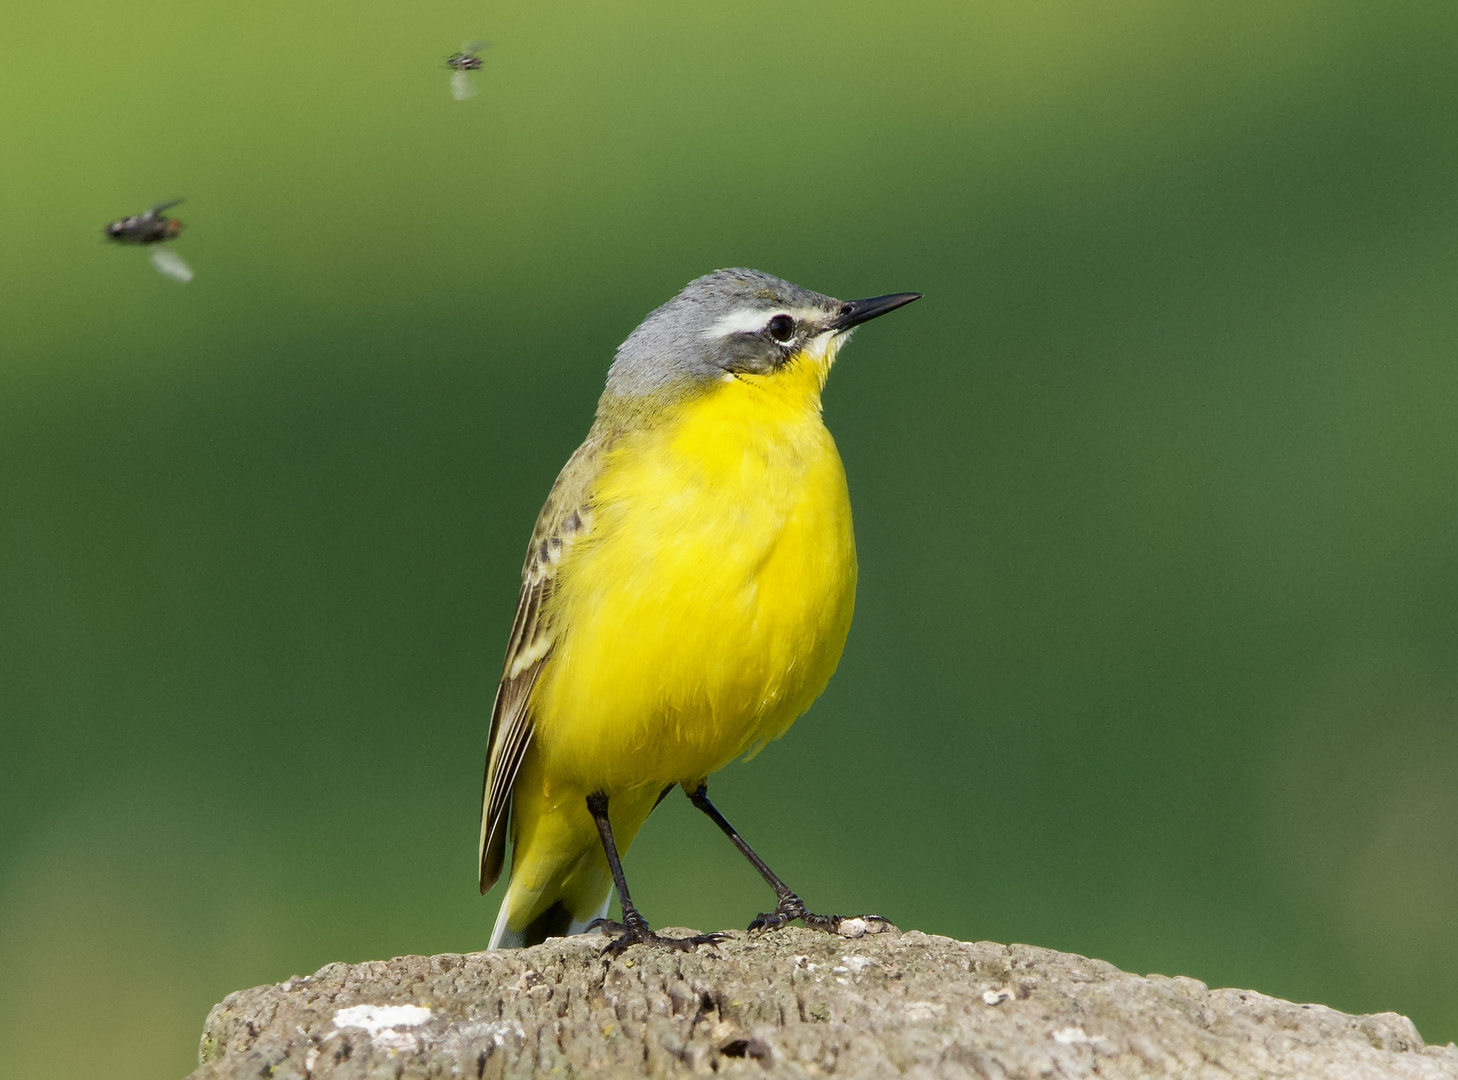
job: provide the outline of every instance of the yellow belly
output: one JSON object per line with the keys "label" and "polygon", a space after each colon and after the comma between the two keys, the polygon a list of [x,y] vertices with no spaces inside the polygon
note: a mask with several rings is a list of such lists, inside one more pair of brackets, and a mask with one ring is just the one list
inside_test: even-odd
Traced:
{"label": "yellow belly", "polygon": [[561,567],[551,615],[560,636],[533,694],[535,768],[548,788],[611,792],[701,779],[753,747],[784,732],[823,690],[840,657],[851,619],[856,581],[854,540],[844,471],[832,438],[819,417],[819,379],[803,393],[784,393],[789,378],[782,374],[771,388],[755,380],[734,379],[681,409],[673,419],[614,444],[594,493],[592,533]]}

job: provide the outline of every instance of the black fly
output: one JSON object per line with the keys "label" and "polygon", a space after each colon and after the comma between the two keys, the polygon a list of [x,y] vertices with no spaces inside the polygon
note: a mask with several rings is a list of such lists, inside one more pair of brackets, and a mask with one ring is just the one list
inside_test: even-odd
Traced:
{"label": "black fly", "polygon": [[[167,217],[163,212],[185,201],[178,199],[155,206],[141,214],[134,215],[109,223],[104,230],[104,237],[116,243],[140,245],[158,245],[176,238],[183,228],[183,223],[174,218]],[[150,253],[150,260],[157,271],[180,282],[190,282],[194,276],[190,267],[174,252],[155,246]]]}
{"label": "black fly", "polygon": [[153,207],[145,212],[115,221],[106,226],[104,232],[107,238],[116,242],[145,245],[158,243],[176,238],[184,225],[176,219],[165,216],[162,212],[182,203],[184,199],[176,199]]}
{"label": "black fly", "polygon": [[448,57],[445,66],[453,72],[450,82],[452,94],[455,100],[466,100],[476,95],[477,91],[470,73],[479,70],[483,67],[483,61],[477,54],[489,45],[485,41],[465,42],[461,51]]}

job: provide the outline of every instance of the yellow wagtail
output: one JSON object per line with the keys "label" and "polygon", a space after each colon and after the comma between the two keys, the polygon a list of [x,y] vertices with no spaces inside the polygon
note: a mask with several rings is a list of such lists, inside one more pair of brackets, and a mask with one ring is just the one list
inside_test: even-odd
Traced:
{"label": "yellow wagtail", "polygon": [[[780,926],[795,918],[825,930],[839,929],[840,916],[815,916],[746,844],[706,797],[707,776],[787,729],[824,689],[841,655],[852,615],[858,569],[844,468],[821,414],[821,392],[838,350],[854,327],[919,298],[913,292],[842,302],[757,271],[731,268],[698,279],[649,315],[618,349],[589,434],[561,471],[535,524],[493,714],[480,835],[480,886],[483,894],[501,875],[509,821],[514,853],[509,886],[489,945],[522,946],[605,923],[614,935],[609,952],[640,942],[688,948],[716,937],[669,939],[654,935],[630,898],[619,858],[652,810],[677,784],[722,829],[777,893],[777,909],[756,919],[750,929]],[[622,907],[622,925],[604,920],[614,884]]]}

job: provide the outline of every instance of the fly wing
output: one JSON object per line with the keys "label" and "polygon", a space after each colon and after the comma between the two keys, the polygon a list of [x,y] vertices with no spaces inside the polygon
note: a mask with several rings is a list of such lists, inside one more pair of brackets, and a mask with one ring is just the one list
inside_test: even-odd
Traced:
{"label": "fly wing", "polygon": [[495,883],[503,867],[512,787],[534,731],[531,698],[536,681],[557,643],[557,629],[552,624],[551,603],[560,568],[592,529],[591,490],[608,440],[595,429],[564,466],[537,520],[523,571],[523,583],[493,709],[484,784],[479,850],[481,890],[483,894]]}
{"label": "fly wing", "polygon": [[153,266],[158,272],[179,282],[186,283],[193,280],[194,274],[189,265],[176,253],[166,248],[158,246],[153,248],[150,254],[150,260]]}
{"label": "fly wing", "polygon": [[477,89],[470,72],[462,70],[452,72],[450,83],[452,95],[455,100],[460,101],[468,100],[476,95]]}

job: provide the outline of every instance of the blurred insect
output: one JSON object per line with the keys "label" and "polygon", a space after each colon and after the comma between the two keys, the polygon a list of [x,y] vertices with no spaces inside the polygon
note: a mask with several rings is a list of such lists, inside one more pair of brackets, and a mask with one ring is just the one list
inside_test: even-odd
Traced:
{"label": "blurred insect", "polygon": [[490,44],[482,40],[464,43],[460,52],[453,54],[446,59],[446,67],[453,71],[450,82],[453,99],[460,101],[467,100],[477,95],[477,88],[471,73],[482,68],[483,62],[477,54]]}
{"label": "blurred insect", "polygon": [[120,243],[151,244],[173,239],[179,234],[183,226],[179,220],[165,216],[162,212],[182,203],[184,199],[176,199],[153,207],[143,213],[124,218],[108,224],[104,230],[106,237]]}
{"label": "blurred insect", "polygon": [[152,250],[149,255],[150,260],[154,268],[160,273],[180,282],[186,283],[192,281],[194,274],[189,265],[177,254],[173,251],[159,247]]}
{"label": "blurred insect", "polygon": [[[145,212],[114,221],[105,227],[104,236],[115,243],[142,245],[159,245],[177,237],[183,228],[183,222],[166,216],[163,212],[181,203],[184,199],[176,199],[153,207]],[[184,283],[193,280],[193,271],[183,259],[172,251],[157,246],[150,252],[150,262],[159,273]]]}

